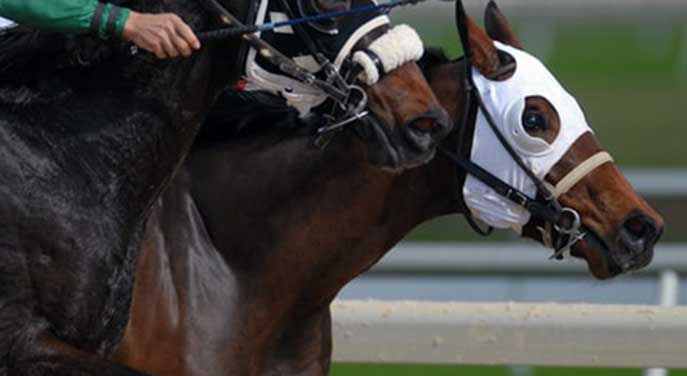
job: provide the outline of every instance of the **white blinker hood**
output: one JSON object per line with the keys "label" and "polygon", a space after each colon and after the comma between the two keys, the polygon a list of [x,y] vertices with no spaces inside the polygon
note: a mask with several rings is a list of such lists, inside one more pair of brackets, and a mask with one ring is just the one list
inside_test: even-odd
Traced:
{"label": "white blinker hood", "polygon": [[[509,143],[538,177],[542,180],[580,136],[591,130],[578,103],[559,83],[543,64],[533,56],[515,48],[496,42],[495,47],[509,54],[516,60],[516,70],[512,77],[503,81],[494,81],[483,76],[473,67],[473,77],[476,87],[483,99],[486,108]],[[511,157],[498,140],[480,109],[476,121],[471,154],[471,160],[504,181],[531,197],[535,197],[537,192],[534,184]],[[528,222],[530,215],[526,210],[514,204],[472,176],[468,176],[463,187],[464,199],[473,216],[496,228],[510,228],[521,233],[522,226]],[[541,96],[551,103],[560,117],[560,131],[553,143],[549,144],[542,139],[530,136],[523,128],[521,120],[525,105],[525,99],[531,96]]]}

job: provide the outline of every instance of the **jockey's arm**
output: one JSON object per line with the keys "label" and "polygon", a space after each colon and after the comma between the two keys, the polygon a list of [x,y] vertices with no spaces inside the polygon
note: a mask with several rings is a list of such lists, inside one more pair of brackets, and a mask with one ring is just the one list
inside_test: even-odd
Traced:
{"label": "jockey's arm", "polygon": [[193,32],[179,17],[173,14],[148,14],[140,13],[108,3],[102,3],[95,0],[0,0],[0,16],[10,18],[18,23],[38,28],[66,32],[78,33],[91,31],[104,38],[121,38],[134,43],[138,46],[156,54],[159,58],[174,57],[180,55],[189,56],[192,49],[200,49],[200,44]]}

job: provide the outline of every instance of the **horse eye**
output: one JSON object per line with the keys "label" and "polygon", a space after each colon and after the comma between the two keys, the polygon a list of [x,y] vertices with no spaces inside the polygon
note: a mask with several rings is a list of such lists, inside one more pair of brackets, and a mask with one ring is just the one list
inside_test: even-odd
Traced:
{"label": "horse eye", "polygon": [[522,122],[524,129],[529,132],[535,132],[544,131],[547,129],[548,125],[546,117],[542,114],[538,112],[530,111],[526,111],[523,115]]}

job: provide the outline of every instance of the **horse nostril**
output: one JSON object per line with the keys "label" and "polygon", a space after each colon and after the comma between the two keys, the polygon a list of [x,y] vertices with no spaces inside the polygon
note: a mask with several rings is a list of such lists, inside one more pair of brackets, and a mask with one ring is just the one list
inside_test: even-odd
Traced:
{"label": "horse nostril", "polygon": [[417,152],[424,153],[431,149],[435,143],[434,138],[434,119],[430,118],[417,118],[402,129],[404,129],[403,133],[405,140],[409,146]]}
{"label": "horse nostril", "polygon": [[652,247],[656,242],[661,231],[657,228],[655,221],[651,218],[643,214],[639,214],[628,218],[622,223],[620,231],[620,240],[625,246],[629,250],[636,253],[642,252]]}
{"label": "horse nostril", "polygon": [[425,134],[430,134],[435,135],[441,138],[446,135],[452,126],[451,121],[447,113],[443,110],[427,111],[410,122],[409,127],[413,132],[420,135]]}
{"label": "horse nostril", "polygon": [[427,134],[432,133],[435,127],[435,119],[429,118],[422,118],[416,120],[412,122],[411,126],[415,132],[422,134]]}
{"label": "horse nostril", "polygon": [[640,216],[641,217],[634,217],[629,219],[623,224],[626,229],[634,236],[638,238],[641,238],[651,231],[650,225],[644,218]]}
{"label": "horse nostril", "polygon": [[418,152],[425,153],[433,150],[434,146],[442,140],[448,133],[451,127],[451,123],[450,119],[445,111],[429,111],[424,113],[407,123],[402,129],[402,133],[408,146]]}

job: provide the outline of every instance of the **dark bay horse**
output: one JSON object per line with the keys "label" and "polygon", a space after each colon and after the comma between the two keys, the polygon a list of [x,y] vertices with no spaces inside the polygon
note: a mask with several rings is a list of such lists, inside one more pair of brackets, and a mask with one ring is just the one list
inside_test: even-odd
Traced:
{"label": "dark bay horse", "polygon": [[[0,375],[135,375],[140,373],[106,359],[121,339],[129,317],[134,275],[147,213],[187,153],[200,126],[217,95],[230,81],[238,78],[236,66],[240,39],[211,43],[188,60],[158,61],[147,54],[132,54],[129,49],[115,44],[101,48],[102,42],[91,43],[90,37],[39,32],[20,27],[0,36]],[[409,159],[427,159],[433,152],[432,139],[444,136],[426,124],[405,124],[423,113],[442,109],[415,64],[409,63],[389,73],[368,91],[371,105],[377,105],[377,115],[388,120],[389,133],[397,132],[407,141],[417,141],[429,147],[406,148]],[[171,11],[183,17],[196,31],[219,27],[218,17],[195,0],[139,0],[124,3],[141,12]],[[249,1],[223,1],[232,13],[243,16],[253,4]],[[342,2],[322,1],[322,8],[342,6]],[[427,127],[421,132],[408,132],[406,125]]]}
{"label": "dark bay horse", "polygon": [[[260,115],[251,115],[244,125],[249,135],[217,139],[222,132],[228,132],[226,124],[207,124],[214,140],[200,140],[168,190],[156,204],[148,223],[136,281],[131,319],[115,359],[135,368],[162,375],[319,375],[328,373],[331,359],[331,321],[329,305],[344,284],[373,265],[412,228],[429,219],[464,210],[460,193],[466,175],[449,160],[438,155],[428,165],[396,173],[373,168],[367,161],[366,151],[350,138],[337,139],[323,153],[308,147],[307,132],[268,127],[274,122],[299,123],[291,112],[267,107]],[[586,259],[593,274],[601,279],[644,266],[649,260],[663,221],[633,190],[613,163],[604,163],[584,177],[560,199],[581,213],[583,224],[596,234],[574,246],[572,254]],[[422,63],[434,92],[457,125],[465,112],[470,113],[468,127],[475,127],[476,108],[462,108],[464,60],[450,61],[441,54],[429,53]],[[492,4],[486,9],[486,34],[470,21],[469,30],[475,67],[484,73],[498,72],[502,65],[491,38],[513,46],[521,46],[497,7]],[[581,135],[548,174],[546,180],[554,185],[575,166],[602,149],[592,133]],[[527,105],[537,108],[548,123],[558,125],[557,115],[546,101],[534,98]],[[527,223],[522,235],[541,240],[535,223]],[[459,129],[455,128],[443,146],[454,149]],[[618,265],[628,255],[632,255],[631,262]],[[549,138],[547,129],[537,137]],[[644,244],[638,251],[634,244]]]}

